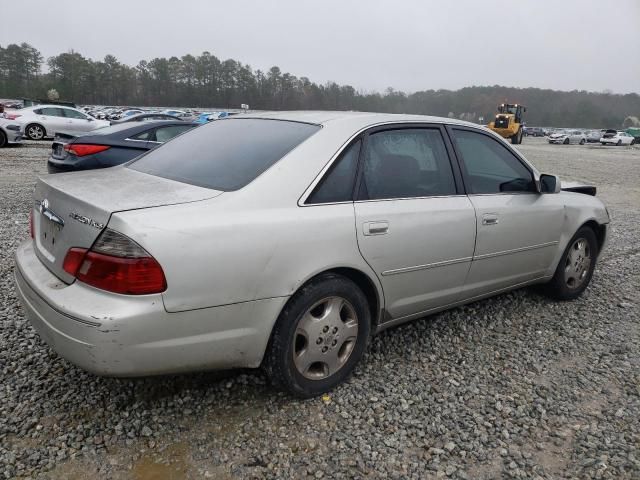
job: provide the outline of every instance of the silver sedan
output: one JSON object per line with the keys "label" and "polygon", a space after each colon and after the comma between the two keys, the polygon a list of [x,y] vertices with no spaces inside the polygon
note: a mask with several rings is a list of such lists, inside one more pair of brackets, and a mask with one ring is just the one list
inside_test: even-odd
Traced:
{"label": "silver sedan", "polygon": [[104,170],[45,176],[38,180],[31,216],[31,237],[17,249],[15,274],[18,294],[34,328],[61,355],[84,369],[103,375],[134,376],[198,370],[264,366],[275,384],[299,396],[315,396],[344,381],[362,357],[371,335],[392,326],[525,285],[544,284],[549,295],[562,300],[576,299],[589,284],[597,259],[606,242],[609,215],[592,186],[564,185],[554,175],[542,175],[502,138],[479,125],[432,117],[344,112],[300,112],[236,116],[199,127],[128,164]]}

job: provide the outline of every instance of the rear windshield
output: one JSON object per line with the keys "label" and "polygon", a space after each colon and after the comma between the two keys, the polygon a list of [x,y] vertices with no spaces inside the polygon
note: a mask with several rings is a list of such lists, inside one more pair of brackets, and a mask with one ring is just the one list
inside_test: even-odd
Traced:
{"label": "rear windshield", "polygon": [[321,126],[297,122],[263,119],[235,119],[218,120],[202,126],[182,135],[141,157],[128,166],[132,169],[157,176],[208,188],[225,191],[237,190],[245,186],[318,130]]}

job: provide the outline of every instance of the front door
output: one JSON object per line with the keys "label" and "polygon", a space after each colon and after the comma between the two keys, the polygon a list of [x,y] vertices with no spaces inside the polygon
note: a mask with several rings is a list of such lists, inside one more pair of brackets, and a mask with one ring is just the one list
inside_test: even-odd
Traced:
{"label": "front door", "polygon": [[564,218],[564,209],[554,196],[537,193],[533,175],[529,167],[504,145],[490,134],[474,130],[454,128],[452,133],[460,157],[463,174],[469,198],[476,210],[477,224],[477,237],[473,260],[465,286],[465,298],[469,298],[512,286],[542,277],[549,268],[556,254]]}
{"label": "front door", "polygon": [[475,240],[476,222],[473,205],[456,182],[441,128],[395,128],[377,131],[366,136],[362,158],[362,168],[357,199],[354,203],[358,244],[362,255],[379,277],[384,290],[386,309],[392,318],[400,318],[427,311],[455,302],[460,296],[473,254]]}
{"label": "front door", "polygon": [[67,125],[66,127],[68,132],[79,133],[86,132],[92,130],[93,126],[92,121],[89,116],[75,110],[69,109],[64,108],[63,111],[65,115]]}

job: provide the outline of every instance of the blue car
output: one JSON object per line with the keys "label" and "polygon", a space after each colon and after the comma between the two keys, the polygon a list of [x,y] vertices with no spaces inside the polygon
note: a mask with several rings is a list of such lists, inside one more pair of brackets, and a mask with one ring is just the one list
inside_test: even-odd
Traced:
{"label": "blue car", "polygon": [[228,117],[229,113],[225,111],[221,112],[209,112],[201,113],[194,121],[194,123],[203,124],[207,123],[207,122],[219,119]]}

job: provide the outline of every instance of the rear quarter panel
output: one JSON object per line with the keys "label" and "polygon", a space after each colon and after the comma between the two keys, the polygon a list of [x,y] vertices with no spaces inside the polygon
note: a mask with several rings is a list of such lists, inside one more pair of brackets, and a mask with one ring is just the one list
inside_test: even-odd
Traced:
{"label": "rear quarter panel", "polygon": [[167,311],[175,312],[268,298],[290,296],[311,277],[325,270],[337,267],[350,267],[364,272],[376,283],[377,279],[359,253],[356,240],[353,204],[343,204],[303,207],[270,207],[247,209],[234,207],[234,193],[225,193],[215,199],[187,204],[117,213],[112,216],[110,227],[129,235],[152,254],[160,263],[166,275],[168,286],[163,298]]}

